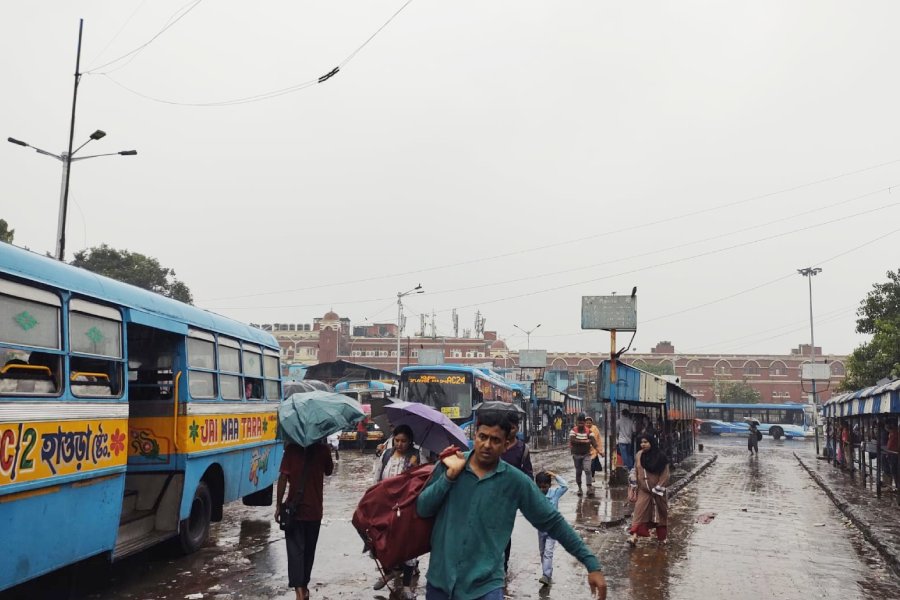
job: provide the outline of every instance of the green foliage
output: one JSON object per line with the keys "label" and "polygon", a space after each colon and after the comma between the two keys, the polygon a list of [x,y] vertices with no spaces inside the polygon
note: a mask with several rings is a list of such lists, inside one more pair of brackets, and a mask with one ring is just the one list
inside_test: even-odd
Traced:
{"label": "green foliage", "polygon": [[7,243],[13,243],[14,236],[15,230],[9,228],[9,226],[5,219],[0,219],[0,241]]}
{"label": "green foliage", "polygon": [[871,340],[862,344],[853,351],[847,362],[847,376],[840,386],[844,390],[854,390],[873,385],[880,379],[888,377],[900,377],[900,269],[894,272],[887,271],[888,282],[874,284],[872,289],[861,303],[857,313],[857,332],[872,335]]}
{"label": "green foliage", "polygon": [[753,404],[761,402],[761,395],[759,391],[753,388],[750,384],[745,381],[739,382],[724,382],[716,386],[718,399],[719,403],[732,403]]}
{"label": "green foliage", "polygon": [[642,361],[637,361],[642,364],[634,366],[655,375],[675,375],[675,371],[673,363],[669,360],[665,360],[656,364],[649,364]]}
{"label": "green foliage", "polygon": [[118,250],[103,244],[97,247],[90,248],[76,252],[71,264],[111,278],[143,288],[186,303],[192,303],[192,296],[188,286],[175,278],[175,271],[161,266],[157,259],[125,250]]}

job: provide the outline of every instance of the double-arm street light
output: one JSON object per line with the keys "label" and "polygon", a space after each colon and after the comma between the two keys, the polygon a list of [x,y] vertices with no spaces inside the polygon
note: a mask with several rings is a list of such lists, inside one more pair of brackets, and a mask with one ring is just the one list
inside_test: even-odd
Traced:
{"label": "double-arm street light", "polygon": [[542,325],[539,323],[534,327],[530,330],[526,330],[522,328],[515,324],[513,326],[526,334],[527,340],[527,349],[531,350],[530,349],[530,335],[537,329]]}
{"label": "double-arm street light", "polygon": [[[808,279],[809,287],[809,303],[810,325],[811,342],[810,347],[810,364],[815,364],[815,352],[814,329],[811,281],[813,277],[822,272],[822,269],[818,267],[806,267],[808,268],[797,269],[797,272]],[[818,405],[816,384],[816,380],[814,377],[811,382],[812,384],[812,404],[814,405],[815,417],[815,425],[816,451],[818,456],[819,450],[818,423]]]}
{"label": "double-arm street light", "polygon": [[[402,298],[412,294],[421,294],[425,292],[420,283],[414,288],[405,292],[398,292],[397,295],[398,313],[397,322],[397,336],[396,367],[396,372],[399,378],[400,370],[400,348],[402,324]],[[398,392],[399,390],[399,380],[398,382]]]}
{"label": "double-arm street light", "polygon": [[11,137],[7,138],[9,142],[23,147],[34,149],[37,153],[52,157],[60,161],[63,165],[56,247],[56,256],[59,261],[64,260],[65,244],[65,233],[69,185],[69,175],[72,162],[92,158],[117,155],[126,156],[132,156],[137,154],[137,150],[130,150],[77,157],[73,155],[92,141],[101,139],[107,135],[103,130],[96,130],[82,145],[70,152],[64,152],[57,154],[35,147],[26,142]]}

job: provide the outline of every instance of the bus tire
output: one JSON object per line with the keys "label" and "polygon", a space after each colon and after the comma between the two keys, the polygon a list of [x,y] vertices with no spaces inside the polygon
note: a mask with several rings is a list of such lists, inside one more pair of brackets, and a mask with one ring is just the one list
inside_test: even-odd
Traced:
{"label": "bus tire", "polygon": [[201,480],[195,491],[188,518],[180,523],[179,539],[182,550],[186,554],[193,553],[202,547],[208,540],[212,513],[212,498],[210,490],[206,482]]}
{"label": "bus tire", "polygon": [[702,423],[700,426],[700,432],[701,434],[710,435],[712,432],[712,428],[710,424],[708,423]]}
{"label": "bus tire", "polygon": [[782,428],[780,427],[774,426],[776,427],[771,427],[769,432],[773,438],[773,439],[778,440],[782,437],[784,433]]}

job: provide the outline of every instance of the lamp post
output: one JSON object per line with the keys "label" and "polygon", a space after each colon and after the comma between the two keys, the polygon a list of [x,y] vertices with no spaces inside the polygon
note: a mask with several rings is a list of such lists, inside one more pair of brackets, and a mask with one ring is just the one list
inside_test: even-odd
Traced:
{"label": "lamp post", "polygon": [[522,331],[526,334],[527,340],[527,349],[531,350],[530,349],[530,335],[537,329],[542,325],[539,323],[534,327],[530,330],[526,330],[522,328],[515,324],[513,324],[514,327]]}
{"label": "lamp post", "polygon": [[[813,277],[823,271],[818,267],[806,267],[808,268],[797,269],[797,272],[808,279],[809,289],[809,303],[810,325],[811,342],[810,347],[810,364],[815,364],[815,353],[814,330],[813,316],[812,293],[811,281]],[[818,455],[820,450],[819,446],[818,423],[818,405],[817,398],[816,379],[812,378],[812,394],[815,424],[816,454]]]}
{"label": "lamp post", "polygon": [[116,155],[127,156],[133,156],[137,154],[137,150],[130,150],[79,157],[73,156],[80,150],[92,141],[101,139],[107,135],[103,130],[96,130],[82,145],[70,152],[63,152],[58,155],[36,147],[26,142],[10,137],[8,138],[8,142],[24,147],[34,149],[37,153],[55,158],[63,164],[56,246],[56,259],[64,261],[65,243],[65,233],[70,173],[71,163],[76,161],[99,157]]}
{"label": "lamp post", "polygon": [[402,323],[402,298],[408,295],[424,293],[424,290],[420,284],[414,288],[405,292],[398,292],[397,295],[398,313],[397,322],[397,341],[396,364],[396,371],[399,378],[400,372],[400,347]]}

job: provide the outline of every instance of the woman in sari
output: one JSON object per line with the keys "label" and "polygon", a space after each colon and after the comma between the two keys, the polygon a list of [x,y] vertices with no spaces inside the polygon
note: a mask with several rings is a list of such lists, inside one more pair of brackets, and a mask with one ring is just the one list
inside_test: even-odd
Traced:
{"label": "woman in sari", "polygon": [[639,438],[640,450],[635,459],[636,496],[632,524],[628,531],[631,535],[628,541],[632,546],[636,545],[638,537],[650,537],[650,528],[655,528],[658,543],[666,544],[668,506],[666,497],[669,478],[669,464],[664,452],[659,449],[656,438],[642,434]]}

